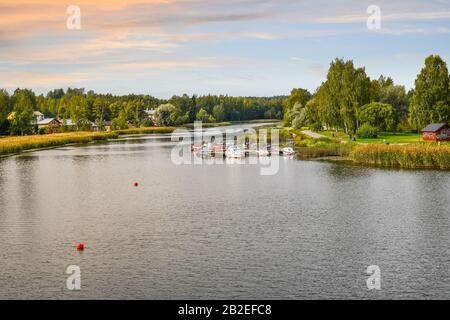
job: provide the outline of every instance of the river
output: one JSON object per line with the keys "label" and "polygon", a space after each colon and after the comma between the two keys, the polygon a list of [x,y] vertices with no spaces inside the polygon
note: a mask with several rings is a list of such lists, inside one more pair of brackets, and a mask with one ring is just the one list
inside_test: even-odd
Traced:
{"label": "river", "polygon": [[[411,171],[376,169],[324,162],[280,158],[278,174],[262,176],[259,165],[230,163],[209,165],[175,165],[171,160],[171,152],[175,144],[168,135],[127,136],[110,142],[37,151],[0,159],[0,299],[7,299],[276,299],[411,299],[450,298],[450,173],[437,171]],[[66,267],[77,264],[81,271],[81,290],[68,291]],[[368,290],[366,268],[377,265],[381,272],[381,290]],[[82,241],[87,248],[79,253],[73,246]]]}

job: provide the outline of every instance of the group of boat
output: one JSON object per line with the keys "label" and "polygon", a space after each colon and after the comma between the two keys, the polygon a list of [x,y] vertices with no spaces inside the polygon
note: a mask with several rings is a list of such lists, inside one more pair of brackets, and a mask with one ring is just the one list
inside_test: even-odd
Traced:
{"label": "group of boat", "polygon": [[284,156],[291,156],[295,154],[295,152],[292,147],[285,147],[281,148],[268,146],[263,148],[251,148],[245,144],[241,146],[237,145],[231,145],[227,146],[220,144],[205,143],[201,144],[192,144],[192,151],[198,155],[203,156],[213,156],[222,155],[227,158],[231,158],[235,159],[244,158],[250,154],[254,154],[259,157],[268,157],[276,154]]}

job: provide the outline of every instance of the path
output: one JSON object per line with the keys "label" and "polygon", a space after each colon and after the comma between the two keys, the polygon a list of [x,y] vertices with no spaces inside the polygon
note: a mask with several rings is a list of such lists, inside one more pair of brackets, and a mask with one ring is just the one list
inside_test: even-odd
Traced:
{"label": "path", "polygon": [[316,139],[327,138],[324,136],[309,130],[303,130],[305,131],[300,131],[304,134],[314,139]]}

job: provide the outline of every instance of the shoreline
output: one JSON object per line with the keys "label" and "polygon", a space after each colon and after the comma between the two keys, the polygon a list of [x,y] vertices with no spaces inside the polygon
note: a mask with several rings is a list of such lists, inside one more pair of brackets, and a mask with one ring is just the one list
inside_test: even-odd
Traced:
{"label": "shoreline", "polygon": [[[150,127],[115,130],[111,132],[72,132],[50,135],[40,135],[20,136],[6,137],[0,138],[0,159],[37,151],[48,150],[68,146],[87,144],[95,142],[104,141],[111,139],[118,139],[120,136],[146,134],[170,134],[178,128],[193,128],[193,124],[187,124],[177,127]],[[19,149],[18,151],[6,152],[1,149],[1,143],[3,139],[22,139],[28,138],[41,141],[35,143],[40,143],[44,146],[29,148],[26,146],[31,142],[14,142],[13,149]],[[259,119],[246,122],[242,121],[215,123],[204,124],[203,128],[208,128],[221,127],[229,125],[242,124],[258,124],[267,121],[274,121],[272,120]],[[61,138],[61,141],[58,142],[57,138]],[[72,140],[79,139],[79,142]]]}
{"label": "shoreline", "polygon": [[[102,142],[117,139],[122,136],[144,134],[167,134],[175,131],[178,127],[146,127],[120,130],[116,130],[108,133],[88,132],[81,132],[61,134],[57,135],[27,136],[23,137],[25,141],[27,137],[39,141],[33,142],[26,141],[22,143],[15,141],[15,145],[11,148],[12,152],[7,152],[0,155],[0,159],[38,151],[49,150],[67,146],[71,146]],[[416,163],[410,163],[404,165],[393,163],[384,163],[378,159],[365,159],[366,155],[361,155],[352,151],[358,151],[356,145],[351,151],[349,155],[331,155],[315,156],[302,154],[301,150],[297,150],[297,156],[299,160],[306,161],[313,161],[328,162],[338,164],[344,164],[361,167],[400,170],[429,170],[450,171],[450,163],[442,165],[442,159],[439,164],[433,162],[424,164],[420,161]],[[361,144],[360,147],[370,148],[388,148],[387,152],[391,152],[392,147],[402,148],[402,153],[408,154],[408,145],[404,146],[397,145],[387,146],[379,146],[376,144]],[[33,143],[44,145],[40,147],[27,148],[28,145],[33,145]],[[220,123],[215,126],[211,124],[209,127],[218,127],[225,126],[225,123]],[[313,154],[315,147],[301,147],[298,149],[311,149]],[[20,140],[22,137],[12,137],[12,139]],[[0,139],[0,146],[3,139],[10,139],[8,137]],[[255,124],[261,123],[258,121],[249,122]],[[0,153],[5,151],[0,149]],[[19,151],[14,150],[19,149]]]}
{"label": "shoreline", "polygon": [[[115,139],[119,137],[119,134],[113,132],[109,133],[81,132],[72,133],[49,135],[38,135],[18,137],[9,137],[0,139],[0,159],[36,151],[52,149],[70,145],[76,145],[85,144],[102,141],[105,141],[109,139]],[[6,141],[7,143],[1,144]]]}

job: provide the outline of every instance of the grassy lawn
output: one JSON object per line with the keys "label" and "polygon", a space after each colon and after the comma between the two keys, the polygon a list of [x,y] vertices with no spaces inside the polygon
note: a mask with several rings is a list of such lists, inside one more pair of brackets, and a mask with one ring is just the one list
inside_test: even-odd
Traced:
{"label": "grassy lawn", "polygon": [[[373,139],[358,139],[358,137],[356,142],[360,143],[369,144],[378,144],[386,142],[390,144],[409,144],[418,142],[418,133],[382,133],[377,138]],[[349,136],[342,132],[335,133],[334,131],[321,131],[320,134],[331,138],[333,137],[333,132],[335,138],[346,141],[350,141]]]}

